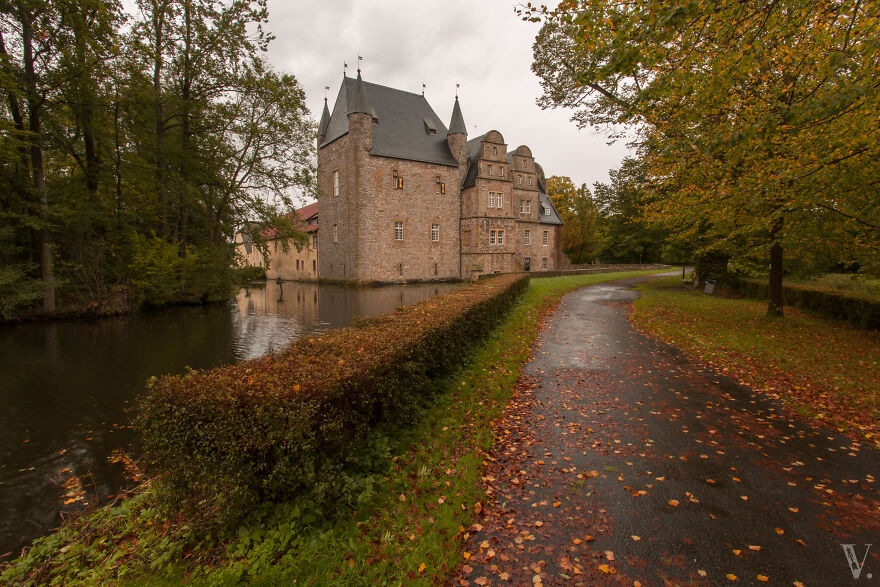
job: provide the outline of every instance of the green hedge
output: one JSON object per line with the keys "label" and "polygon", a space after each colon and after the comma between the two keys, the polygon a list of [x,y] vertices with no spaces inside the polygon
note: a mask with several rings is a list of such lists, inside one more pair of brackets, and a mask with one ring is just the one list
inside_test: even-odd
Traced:
{"label": "green hedge", "polygon": [[[833,290],[791,284],[783,286],[785,305],[793,306],[814,315],[847,322],[856,326],[869,329],[880,329],[880,302],[869,298],[844,294]],[[742,279],[739,283],[739,290],[744,296],[764,300],[769,298],[767,283],[749,279]]]}
{"label": "green hedge", "polygon": [[315,508],[332,508],[332,504],[347,503],[363,491],[370,472],[387,463],[388,435],[417,417],[435,390],[435,380],[458,365],[474,342],[484,338],[528,284],[527,276],[509,275],[489,279],[412,306],[402,307],[389,316],[372,318],[359,325],[300,340],[278,354],[215,369],[153,379],[138,402],[138,426],[143,433],[146,470],[157,477],[174,503],[219,498],[230,508],[298,497],[310,500]]}

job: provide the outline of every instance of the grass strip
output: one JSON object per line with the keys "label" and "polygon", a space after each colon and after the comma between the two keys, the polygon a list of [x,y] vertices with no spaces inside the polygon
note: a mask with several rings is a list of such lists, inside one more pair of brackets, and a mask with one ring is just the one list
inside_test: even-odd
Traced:
{"label": "grass strip", "polygon": [[191,583],[220,585],[245,580],[259,584],[368,584],[381,583],[431,584],[439,582],[461,561],[460,545],[485,497],[480,487],[485,455],[495,441],[493,426],[513,392],[522,367],[528,359],[544,318],[566,292],[583,286],[659,272],[643,271],[533,279],[523,296],[487,339],[470,353],[462,366],[443,381],[444,390],[419,423],[396,439],[386,474],[375,477],[360,497],[357,509],[348,516],[322,523],[310,516],[306,503],[267,504],[260,513],[238,528],[233,538],[211,537],[196,539],[192,528],[196,521],[170,517],[154,508],[151,486],[120,505],[103,509],[37,542],[30,552],[0,571],[0,584],[56,583],[64,585],[126,582],[143,585]]}
{"label": "grass strip", "polygon": [[642,296],[635,304],[633,321],[639,328],[681,349],[757,390],[780,398],[799,415],[809,420],[829,423],[855,438],[867,439],[880,446],[880,360],[880,334],[831,321],[809,316],[793,308],[785,307],[786,318],[766,318],[766,303],[758,301],[710,296],[689,288],[682,288],[677,278],[652,280],[639,286]]}

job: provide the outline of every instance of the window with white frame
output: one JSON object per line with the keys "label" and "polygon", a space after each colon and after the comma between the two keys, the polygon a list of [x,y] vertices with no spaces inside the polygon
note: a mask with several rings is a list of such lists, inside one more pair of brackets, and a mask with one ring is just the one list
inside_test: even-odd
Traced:
{"label": "window with white frame", "polygon": [[525,200],[520,200],[520,212],[521,214],[525,213]]}
{"label": "window with white frame", "polygon": [[317,234],[313,234],[312,237],[312,247],[313,249],[317,249]]}
{"label": "window with white frame", "polygon": [[548,245],[549,243],[549,231],[545,230],[543,232],[543,245]]}
{"label": "window with white frame", "polygon": [[395,221],[395,241],[403,241],[404,237],[404,225],[402,221]]}
{"label": "window with white frame", "polygon": [[492,174],[492,165],[487,165],[487,175],[491,176]]}
{"label": "window with white frame", "polygon": [[524,233],[524,241],[525,245],[530,245],[530,230],[526,229]]}
{"label": "window with white frame", "polygon": [[548,265],[548,260],[545,256],[542,260],[541,268],[543,269],[547,269]]}
{"label": "window with white frame", "polygon": [[334,243],[338,242],[338,226],[337,224],[333,224],[332,229],[332,239]]}
{"label": "window with white frame", "polygon": [[531,186],[532,184],[532,178],[530,177],[528,177],[528,185]]}
{"label": "window with white frame", "polygon": [[499,209],[503,207],[503,194],[501,193],[497,193],[496,196],[496,208],[500,208]]}
{"label": "window with white frame", "polygon": [[432,224],[431,231],[431,240],[434,242],[439,242],[439,232],[440,228],[439,224]]}
{"label": "window with white frame", "polygon": [[504,230],[497,230],[497,244],[499,245],[503,245],[504,243]]}
{"label": "window with white frame", "polygon": [[488,195],[488,207],[490,208],[494,208],[495,206],[495,193],[493,192],[489,192]]}
{"label": "window with white frame", "polygon": [[496,243],[496,236],[497,232],[495,229],[491,229],[493,230],[490,230],[490,239],[489,244],[491,245],[495,245]]}
{"label": "window with white frame", "polygon": [[333,196],[335,197],[339,196],[340,189],[339,178],[339,170],[334,170],[333,173]]}
{"label": "window with white frame", "polygon": [[500,177],[504,177],[504,169],[503,167],[499,167],[499,175]]}
{"label": "window with white frame", "polygon": [[522,177],[523,176],[519,175],[517,177],[517,182],[518,184],[522,184]]}
{"label": "window with white frame", "polygon": [[490,232],[490,245],[504,245],[504,230],[491,229]]}
{"label": "window with white frame", "polygon": [[531,210],[531,202],[530,200],[526,200],[526,214],[530,214]]}

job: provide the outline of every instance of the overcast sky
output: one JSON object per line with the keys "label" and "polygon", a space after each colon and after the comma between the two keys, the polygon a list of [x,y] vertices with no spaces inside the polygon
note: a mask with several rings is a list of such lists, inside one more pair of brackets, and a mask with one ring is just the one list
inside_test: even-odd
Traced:
{"label": "overcast sky", "polygon": [[356,75],[358,52],[363,56],[362,75],[366,81],[418,93],[426,83],[426,98],[448,127],[457,82],[463,115],[471,138],[493,129],[500,131],[511,149],[525,143],[548,175],[569,175],[577,184],[608,180],[608,170],[616,168],[628,151],[622,141],[609,146],[605,136],[589,129],[579,130],[570,120],[569,110],[543,110],[535,104],[541,92],[537,77],[531,72],[532,46],[539,24],[523,22],[513,12],[518,0],[269,0],[270,30],[278,37],[270,44],[269,59],[277,70],[294,75],[303,85],[313,117],[320,118],[326,86],[330,86],[329,97],[331,110],[342,79],[344,61],[349,64],[348,75]]}

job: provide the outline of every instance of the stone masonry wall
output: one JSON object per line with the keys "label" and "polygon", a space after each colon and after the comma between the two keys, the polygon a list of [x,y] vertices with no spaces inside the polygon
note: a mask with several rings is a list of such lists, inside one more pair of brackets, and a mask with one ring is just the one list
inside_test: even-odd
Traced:
{"label": "stone masonry wall", "polygon": [[[460,279],[460,172],[458,167],[372,156],[367,159],[363,172],[363,183],[360,189],[361,201],[361,238],[359,242],[361,258],[359,279],[363,281],[394,281]],[[403,180],[403,189],[396,189],[391,185],[394,170]],[[395,240],[395,222],[403,222],[403,240]],[[432,241],[432,224],[439,224],[439,240]],[[445,186],[445,193],[437,193],[437,177]]]}

